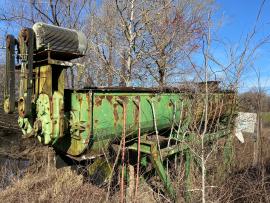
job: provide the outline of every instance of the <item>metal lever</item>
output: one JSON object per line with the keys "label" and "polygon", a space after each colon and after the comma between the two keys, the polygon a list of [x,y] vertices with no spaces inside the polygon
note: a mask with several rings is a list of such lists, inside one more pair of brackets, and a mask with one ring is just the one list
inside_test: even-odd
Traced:
{"label": "metal lever", "polygon": [[13,35],[7,35],[6,40],[6,60],[5,75],[4,94],[4,109],[5,113],[13,113],[15,109],[15,48],[16,40]]}

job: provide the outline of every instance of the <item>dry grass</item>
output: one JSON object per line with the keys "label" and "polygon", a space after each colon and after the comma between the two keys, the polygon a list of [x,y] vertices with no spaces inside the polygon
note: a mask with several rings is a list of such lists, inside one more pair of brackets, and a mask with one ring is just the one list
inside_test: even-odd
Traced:
{"label": "dry grass", "polygon": [[[107,191],[105,187],[101,188],[84,181],[84,177],[81,175],[79,175],[73,170],[69,167],[58,169],[52,167],[46,176],[47,172],[43,171],[35,174],[27,173],[22,179],[15,182],[0,193],[0,199],[5,202],[73,202],[106,202],[106,197]],[[136,198],[137,202],[156,202],[152,194],[153,192],[150,187],[145,184],[141,184],[138,197]],[[119,191],[116,191],[113,195],[112,193],[108,202],[120,202],[119,196],[120,197]],[[127,202],[130,202],[130,199],[127,199]]]}
{"label": "dry grass", "polygon": [[35,174],[27,174],[24,178],[0,193],[0,199],[6,202],[52,202],[50,201],[59,202],[75,202],[80,201],[101,202],[104,197],[104,191],[98,188],[88,184],[83,184],[83,177],[74,173],[70,168],[65,168],[59,169],[51,168],[49,175],[44,172]]}

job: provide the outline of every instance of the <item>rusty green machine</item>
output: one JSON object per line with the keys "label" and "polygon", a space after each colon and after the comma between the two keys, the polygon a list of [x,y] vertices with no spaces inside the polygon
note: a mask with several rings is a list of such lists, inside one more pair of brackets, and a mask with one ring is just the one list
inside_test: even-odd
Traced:
{"label": "rusty green machine", "polygon": [[[65,73],[67,69],[74,67],[73,60],[84,56],[87,42],[83,33],[77,31],[40,23],[36,23],[32,28],[23,28],[19,34],[18,39],[11,35],[7,36],[4,110],[8,113],[14,112],[16,106],[19,114],[18,122],[24,137],[36,137],[42,144],[52,146],[56,152],[77,161],[84,160],[92,160],[92,166],[89,171],[93,173],[104,165],[102,161],[105,157],[107,162],[112,151],[116,153],[121,150],[126,154],[122,161],[136,159],[138,153],[140,158],[134,164],[146,169],[150,168],[158,175],[169,195],[174,198],[176,193],[164,166],[164,160],[174,157],[183,152],[185,153],[186,177],[189,177],[190,156],[188,143],[191,138],[196,139],[195,132],[204,121],[205,94],[203,91],[195,92],[190,88],[154,88],[114,87],[90,87],[77,90],[65,89]],[[206,133],[206,142],[228,136],[233,128],[234,100],[234,93],[220,90],[215,82],[214,87],[208,97],[209,101],[208,129]],[[14,89],[16,80],[19,84],[18,93]],[[19,77],[15,80],[15,72],[19,72]],[[203,82],[197,87],[206,87]],[[15,92],[19,95],[15,100]],[[17,57],[18,63],[14,62]],[[116,161],[114,156],[111,160]]]}

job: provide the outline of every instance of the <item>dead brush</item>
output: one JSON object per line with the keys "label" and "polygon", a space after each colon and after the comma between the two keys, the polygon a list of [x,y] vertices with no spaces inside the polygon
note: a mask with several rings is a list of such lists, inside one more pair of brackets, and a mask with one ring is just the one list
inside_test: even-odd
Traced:
{"label": "dead brush", "polygon": [[270,202],[270,196],[269,192],[270,186],[270,171],[265,170],[262,168],[254,168],[250,167],[250,168],[236,172],[229,176],[219,189],[214,193],[212,193],[212,197],[216,197],[217,202],[246,202],[250,203],[261,202]]}
{"label": "dead brush", "polygon": [[24,172],[23,170],[18,167],[17,163],[13,163],[12,161],[14,161],[7,158],[6,160],[1,163],[0,170],[0,191],[5,189],[6,187],[15,183],[21,178]]}
{"label": "dead brush", "polygon": [[11,187],[8,188],[0,193],[0,199],[5,202],[42,202],[46,201],[65,202],[76,202],[81,201],[100,202],[104,199],[106,194],[104,190],[94,186],[90,184],[84,184],[82,176],[78,175],[72,170],[68,167],[57,169],[52,167],[48,176],[45,171],[33,174],[29,173],[21,180],[17,182]]}

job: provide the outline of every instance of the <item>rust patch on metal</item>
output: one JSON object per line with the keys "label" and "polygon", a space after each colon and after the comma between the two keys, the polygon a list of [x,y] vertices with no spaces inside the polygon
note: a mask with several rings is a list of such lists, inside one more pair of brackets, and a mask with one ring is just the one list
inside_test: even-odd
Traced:
{"label": "rust patch on metal", "polygon": [[116,125],[119,119],[118,110],[117,112],[117,107],[118,105],[117,104],[113,104],[113,107],[114,111],[113,109],[114,119],[114,127],[116,127]]}
{"label": "rust patch on metal", "polygon": [[65,129],[64,124],[64,113],[65,113],[63,105],[61,105],[60,110],[60,114],[59,112],[60,116],[60,121],[59,119],[60,123],[59,125],[60,127],[60,137],[63,137],[64,135],[64,127]]}
{"label": "rust patch on metal", "polygon": [[96,97],[95,98],[95,104],[96,106],[100,106],[102,103],[102,98],[103,100],[104,96],[98,96]]}
{"label": "rust patch on metal", "polygon": [[10,49],[11,41],[11,36],[9,34],[6,38],[6,46],[9,50]]}
{"label": "rust patch on metal", "polygon": [[118,96],[118,98],[124,102],[127,102],[128,101],[128,97],[126,96]]}
{"label": "rust patch on metal", "polygon": [[86,94],[86,97],[88,105],[88,110],[87,108],[88,113],[88,117],[87,130],[86,128],[88,135],[88,136],[85,140],[84,144],[87,145],[89,143],[90,139],[92,136],[91,127],[92,111],[92,100],[91,100],[92,98],[90,94]]}
{"label": "rust patch on metal", "polygon": [[25,105],[24,107],[25,102],[23,97],[21,97],[18,102],[18,112],[21,117],[24,117],[25,115],[25,110],[24,112],[25,107]]}
{"label": "rust patch on metal", "polygon": [[[53,98],[51,95],[49,99],[50,105],[50,117],[52,122],[54,118],[53,116],[54,108],[54,103]],[[51,137],[50,135],[51,138],[54,137],[55,124],[53,121],[52,124]]]}
{"label": "rust patch on metal", "polygon": [[109,95],[107,95],[106,98],[111,105],[112,103],[113,96]]}
{"label": "rust patch on metal", "polygon": [[50,109],[50,117],[52,120],[53,116],[53,97],[51,96],[49,97]]}
{"label": "rust patch on metal", "polygon": [[80,104],[81,107],[82,104],[82,97],[80,96],[79,95],[78,100]]}
{"label": "rust patch on metal", "polygon": [[139,120],[139,108],[136,106],[135,105],[134,112],[134,121],[135,125],[137,125]]}
{"label": "rust patch on metal", "polygon": [[140,96],[136,96],[135,98],[136,104],[134,110],[134,121],[135,125],[138,125],[139,119],[139,110],[140,100]]}

